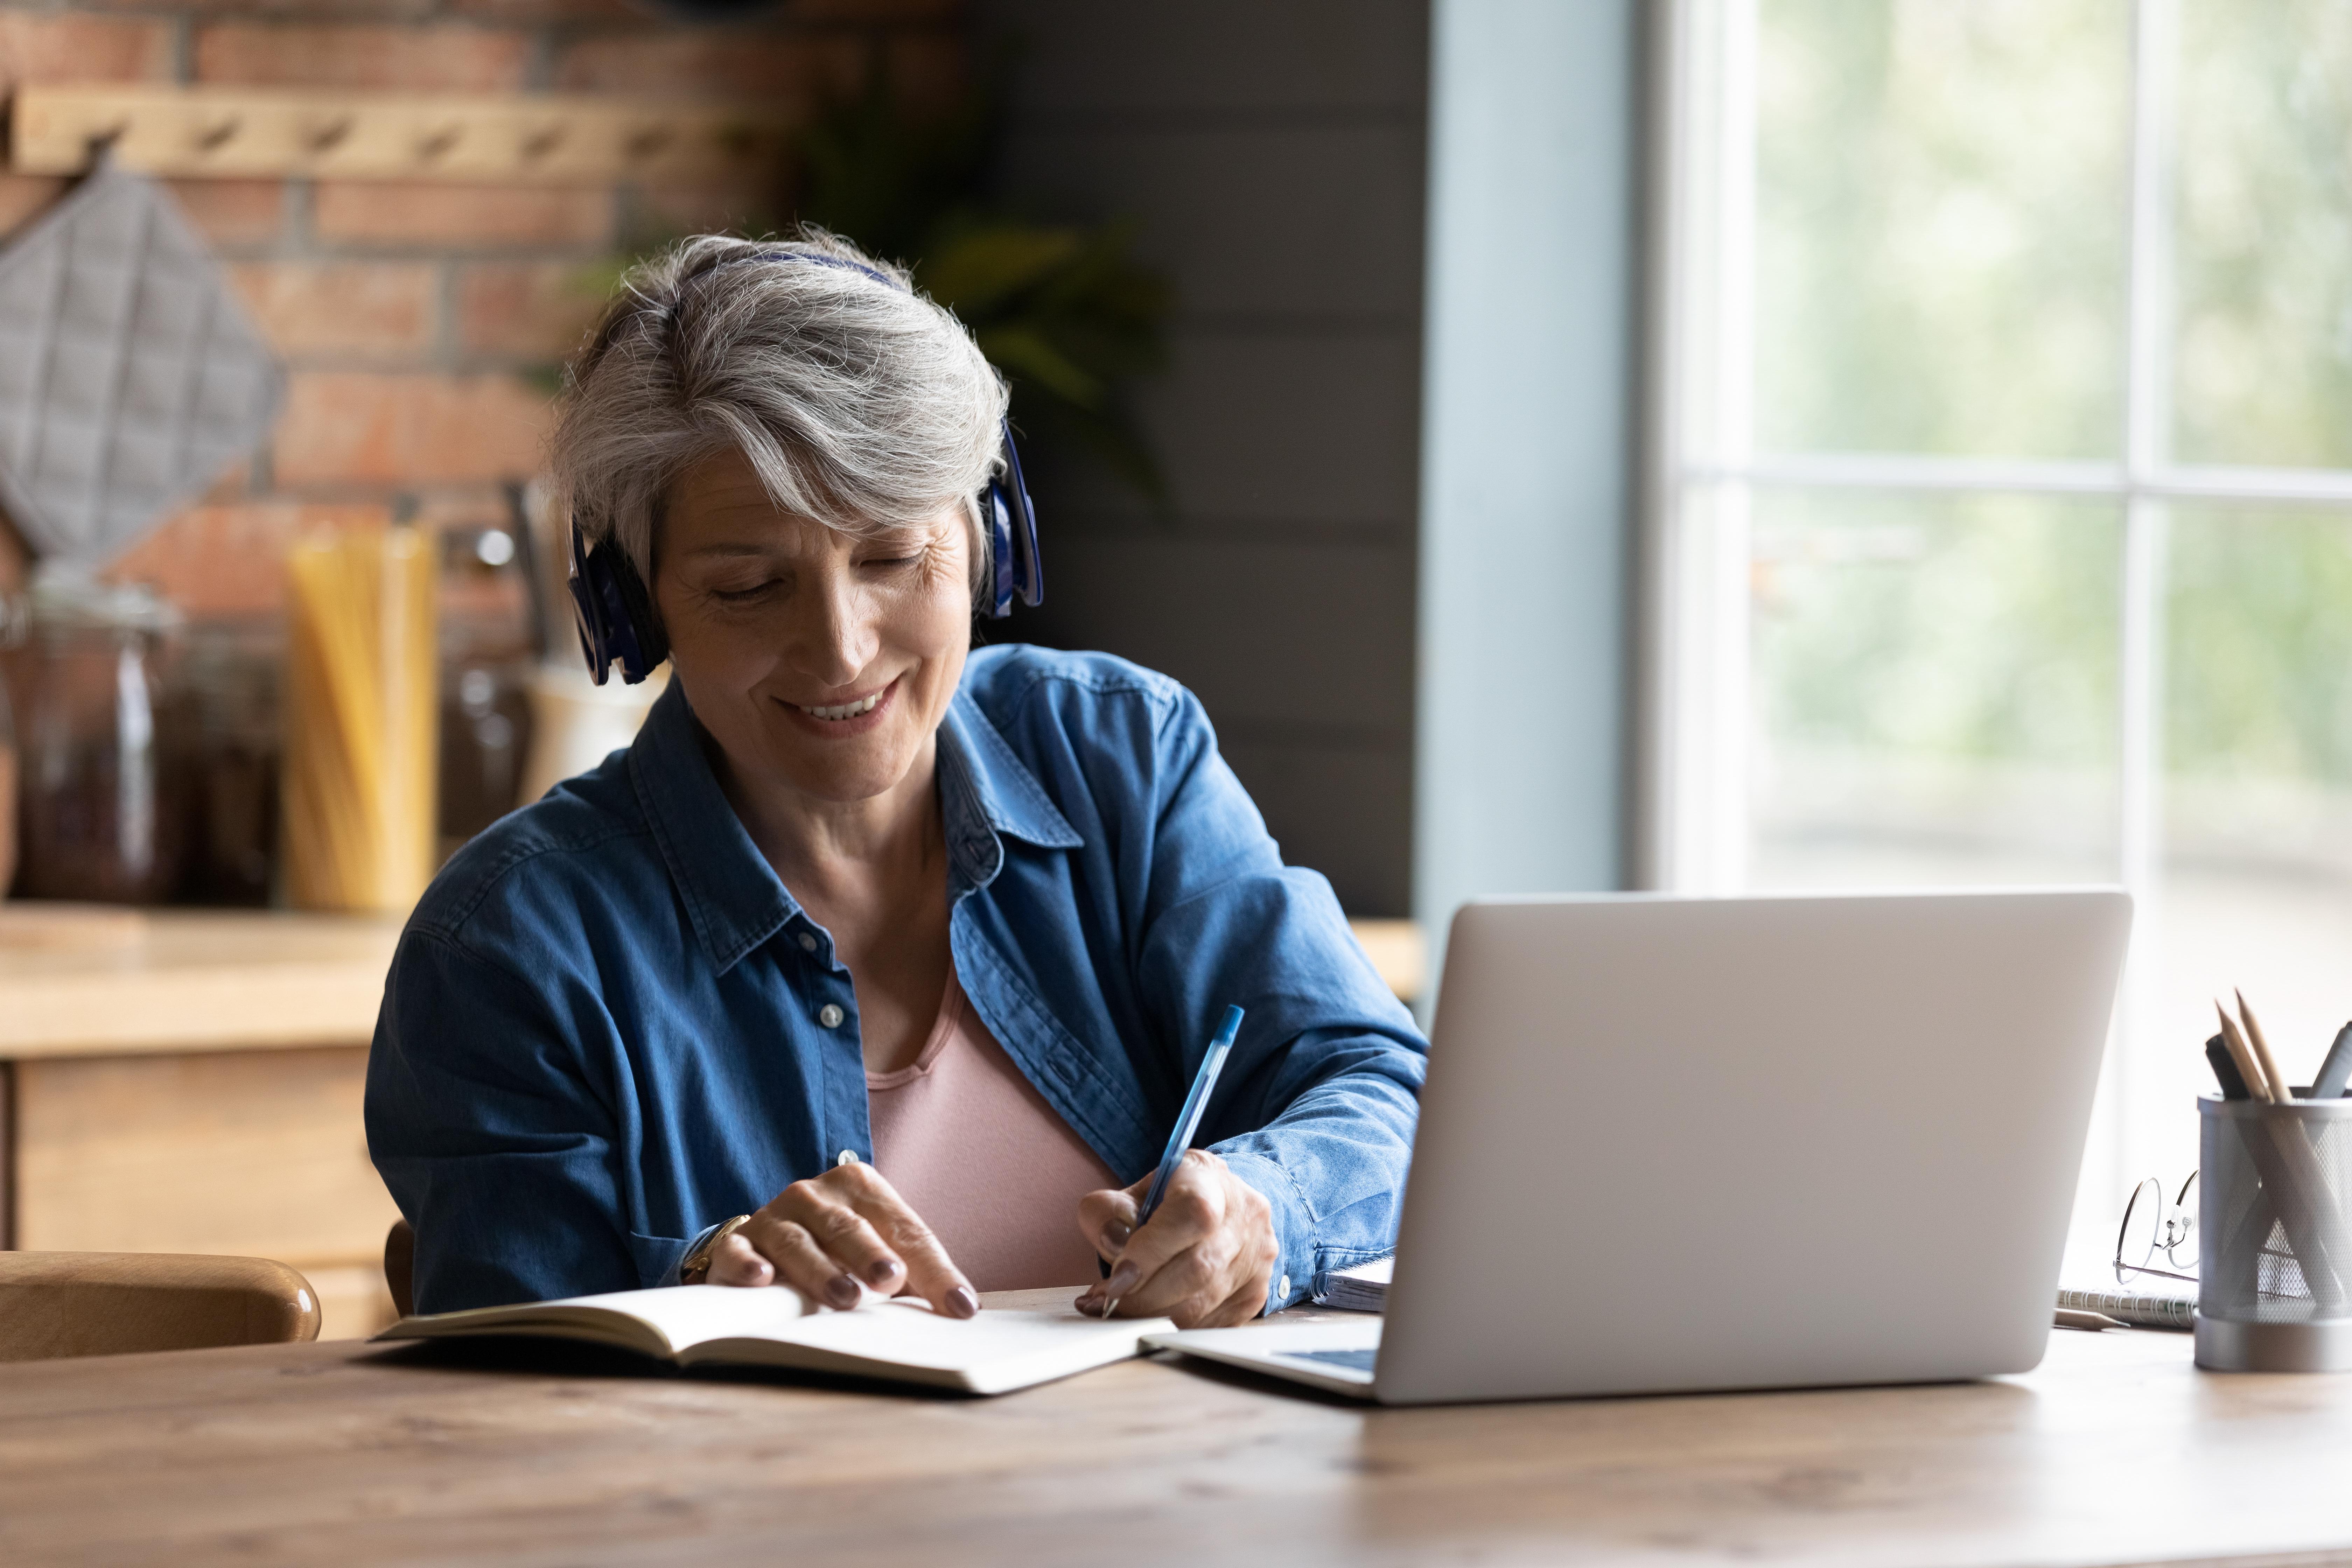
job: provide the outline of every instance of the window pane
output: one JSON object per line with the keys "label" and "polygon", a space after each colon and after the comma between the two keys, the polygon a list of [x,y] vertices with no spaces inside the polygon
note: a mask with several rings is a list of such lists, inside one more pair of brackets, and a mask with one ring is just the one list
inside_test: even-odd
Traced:
{"label": "window pane", "polygon": [[1769,887],[2112,880],[2117,876],[2116,696],[2119,511],[2107,502],[2002,496],[1937,497],[1780,491],[1758,493],[1752,526],[1751,884]]}
{"label": "window pane", "polygon": [[2176,454],[2189,460],[2321,466],[2352,463],[2352,189],[2345,176],[2352,147],[2352,8],[2336,0],[2185,0],[2177,209],[2179,319],[2175,372]]}
{"label": "window pane", "polygon": [[2164,869],[2156,1014],[2139,1056],[2168,1102],[2170,1121],[2194,1134],[2188,1097],[2211,1088],[2198,1047],[2215,1029],[2212,1002],[2242,986],[2285,1071],[2306,1083],[2336,1031],[2352,1016],[2352,512],[2178,507],[2170,531]]}
{"label": "window pane", "polygon": [[2116,456],[2122,426],[2127,230],[2129,6],[2126,0],[1761,0],[1759,24],[1756,353],[1757,440],[1759,450],[1905,450],[1932,454],[2042,458]]}

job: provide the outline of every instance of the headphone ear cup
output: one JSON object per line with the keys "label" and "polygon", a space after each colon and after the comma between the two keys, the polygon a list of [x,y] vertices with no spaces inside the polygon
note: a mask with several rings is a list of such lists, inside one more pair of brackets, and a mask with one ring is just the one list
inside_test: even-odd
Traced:
{"label": "headphone ear cup", "polygon": [[570,564],[566,584],[574,611],[574,627],[584,660],[597,686],[606,684],[614,655],[612,636],[605,623],[598,574],[575,522],[567,523]]}
{"label": "headphone ear cup", "polygon": [[1003,496],[1005,518],[1003,529],[1010,544],[1011,571],[1004,609],[1009,615],[1011,596],[1016,594],[1023,604],[1034,607],[1042,603],[1044,594],[1042,563],[1034,504],[1027,489],[1017,447],[1008,419],[1003,427],[1005,473],[995,488]]}
{"label": "headphone ear cup", "polygon": [[667,640],[642,582],[624,552],[610,542],[592,549],[583,542],[575,523],[570,530],[571,570],[568,584],[575,611],[575,626],[589,670],[599,687],[607,682],[613,663],[618,660],[625,683],[641,683],[667,655]]}
{"label": "headphone ear cup", "polygon": [[989,597],[986,613],[991,618],[1006,618],[1011,613],[1016,581],[1015,538],[1011,512],[1002,484],[992,481],[984,495],[990,531],[991,563]]}
{"label": "headphone ear cup", "polygon": [[625,611],[640,663],[632,670],[625,660],[624,676],[631,684],[643,680],[668,657],[669,650],[665,631],[644,582],[626,555],[616,548],[598,552],[599,556],[609,555],[612,579]]}

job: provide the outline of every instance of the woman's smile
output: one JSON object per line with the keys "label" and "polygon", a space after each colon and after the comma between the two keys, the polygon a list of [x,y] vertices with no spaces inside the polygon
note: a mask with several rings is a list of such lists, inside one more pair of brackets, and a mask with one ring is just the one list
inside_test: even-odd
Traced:
{"label": "woman's smile", "polygon": [[827,740],[843,740],[865,734],[879,727],[890,715],[899,681],[896,677],[887,685],[864,696],[832,704],[802,704],[777,698],[777,705],[787,712],[798,729]]}

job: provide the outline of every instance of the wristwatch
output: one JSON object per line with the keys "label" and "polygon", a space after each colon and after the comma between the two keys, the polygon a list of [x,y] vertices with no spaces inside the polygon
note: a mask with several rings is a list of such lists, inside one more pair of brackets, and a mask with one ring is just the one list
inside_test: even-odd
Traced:
{"label": "wristwatch", "polygon": [[707,1281],[713,1253],[720,1242],[748,1222],[753,1215],[743,1213],[725,1221],[709,1232],[702,1241],[689,1251],[680,1265],[677,1277],[682,1284],[699,1284]]}

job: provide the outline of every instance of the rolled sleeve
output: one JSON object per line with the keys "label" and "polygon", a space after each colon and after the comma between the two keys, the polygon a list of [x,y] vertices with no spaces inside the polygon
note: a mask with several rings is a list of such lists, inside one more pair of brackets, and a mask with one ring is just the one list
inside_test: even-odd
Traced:
{"label": "rolled sleeve", "polygon": [[1392,1251],[1426,1064],[1426,1042],[1358,944],[1326,879],[1313,872],[1284,865],[1254,805],[1217,752],[1205,715],[1186,693],[1162,725],[1159,772],[1163,784],[1151,881],[1160,897],[1144,945],[1145,988],[1181,1031],[1175,1037],[1188,1079],[1223,1006],[1239,1004],[1248,1015],[1203,1122],[1209,1146],[1270,1203],[1280,1256],[1267,1307],[1276,1310],[1310,1296],[1322,1274]]}

